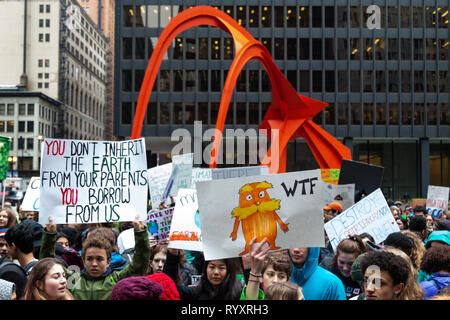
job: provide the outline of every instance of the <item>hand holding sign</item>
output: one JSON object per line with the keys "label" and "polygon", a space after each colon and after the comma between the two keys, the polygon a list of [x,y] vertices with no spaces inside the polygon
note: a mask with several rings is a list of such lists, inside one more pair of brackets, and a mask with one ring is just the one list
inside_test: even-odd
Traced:
{"label": "hand holding sign", "polygon": [[48,218],[49,224],[46,225],[46,229],[47,233],[55,233],[57,232],[57,228],[55,223],[54,225],[54,221],[52,216],[49,216]]}
{"label": "hand holding sign", "polygon": [[135,231],[142,231],[146,229],[146,227],[144,223],[142,222],[144,221],[138,221],[138,215],[136,215],[134,221],[133,219],[133,224]]}

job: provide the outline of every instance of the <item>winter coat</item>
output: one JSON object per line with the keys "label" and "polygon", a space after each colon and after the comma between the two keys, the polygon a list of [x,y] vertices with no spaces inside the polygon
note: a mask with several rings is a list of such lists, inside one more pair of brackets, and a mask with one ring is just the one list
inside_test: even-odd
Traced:
{"label": "winter coat", "polygon": [[[85,270],[78,273],[74,271],[65,270],[68,282],[68,286],[76,300],[109,300],[113,288],[116,283],[122,279],[133,276],[145,276],[150,260],[150,250],[147,230],[142,231],[135,231],[135,253],[130,264],[121,270],[112,271],[109,268],[102,276],[95,278],[91,277]],[[44,230],[43,232],[42,243],[40,254],[40,258],[51,257],[55,257],[55,249],[56,233],[48,233]]]}
{"label": "winter coat", "polygon": [[438,292],[441,289],[445,287],[450,285],[450,274],[446,273],[435,273],[431,275],[431,277],[426,281],[424,281],[420,282],[420,286],[421,286],[424,293],[424,297],[426,300],[431,298],[435,296]]}
{"label": "winter coat", "polygon": [[[291,282],[295,283],[301,287],[305,300],[346,300],[345,288],[341,280],[335,275],[318,265],[318,263],[320,252],[320,248],[308,248],[308,256],[302,268],[298,268],[291,262],[293,269],[291,276]],[[290,256],[289,252],[288,250],[289,258]]]}

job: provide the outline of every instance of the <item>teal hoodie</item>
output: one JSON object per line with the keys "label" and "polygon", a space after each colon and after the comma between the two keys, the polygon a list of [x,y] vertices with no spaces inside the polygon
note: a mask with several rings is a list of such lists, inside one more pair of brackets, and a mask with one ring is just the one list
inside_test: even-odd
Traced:
{"label": "teal hoodie", "polygon": [[[298,268],[291,262],[293,269],[291,276],[291,282],[295,283],[301,287],[302,287],[302,292],[306,300],[346,300],[345,288],[341,280],[337,276],[318,265],[320,253],[320,248],[308,248],[308,256],[302,268]],[[290,258],[289,249],[288,251],[289,256]]]}

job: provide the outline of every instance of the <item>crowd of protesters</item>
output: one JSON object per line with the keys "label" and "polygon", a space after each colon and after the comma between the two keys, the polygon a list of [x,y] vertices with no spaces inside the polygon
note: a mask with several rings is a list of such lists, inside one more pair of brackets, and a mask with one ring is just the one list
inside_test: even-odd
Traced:
{"label": "crowd of protesters", "polygon": [[[370,234],[353,235],[341,241],[334,252],[325,234],[326,244],[325,248],[291,248],[287,250],[271,251],[266,241],[257,244],[253,238],[248,257],[206,261],[201,252],[168,248],[168,240],[156,241],[150,237],[142,221],[81,225],[55,225],[51,217],[44,227],[38,223],[38,212],[16,212],[6,203],[0,211],[0,300],[243,300],[450,300],[450,230],[449,211],[443,212],[436,218],[429,215],[424,207],[407,205],[401,202],[390,203],[393,217],[401,231],[390,234],[383,243],[376,243]],[[328,221],[342,213],[342,206],[336,201],[323,208],[324,222]]]}

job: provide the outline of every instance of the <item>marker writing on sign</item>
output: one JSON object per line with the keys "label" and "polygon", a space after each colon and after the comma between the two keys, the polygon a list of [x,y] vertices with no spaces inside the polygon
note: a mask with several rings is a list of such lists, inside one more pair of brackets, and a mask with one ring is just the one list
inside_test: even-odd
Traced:
{"label": "marker writing on sign", "polygon": [[313,178],[309,178],[301,180],[295,180],[293,187],[288,189],[283,181],[281,184],[285,192],[287,197],[292,196],[294,196],[296,192],[298,184],[302,184],[302,189],[301,194],[303,195],[307,194],[305,185],[309,183],[310,188],[309,189],[309,194],[314,194],[313,186],[314,188],[315,184],[313,182],[319,180],[317,179],[319,178],[315,177]]}

